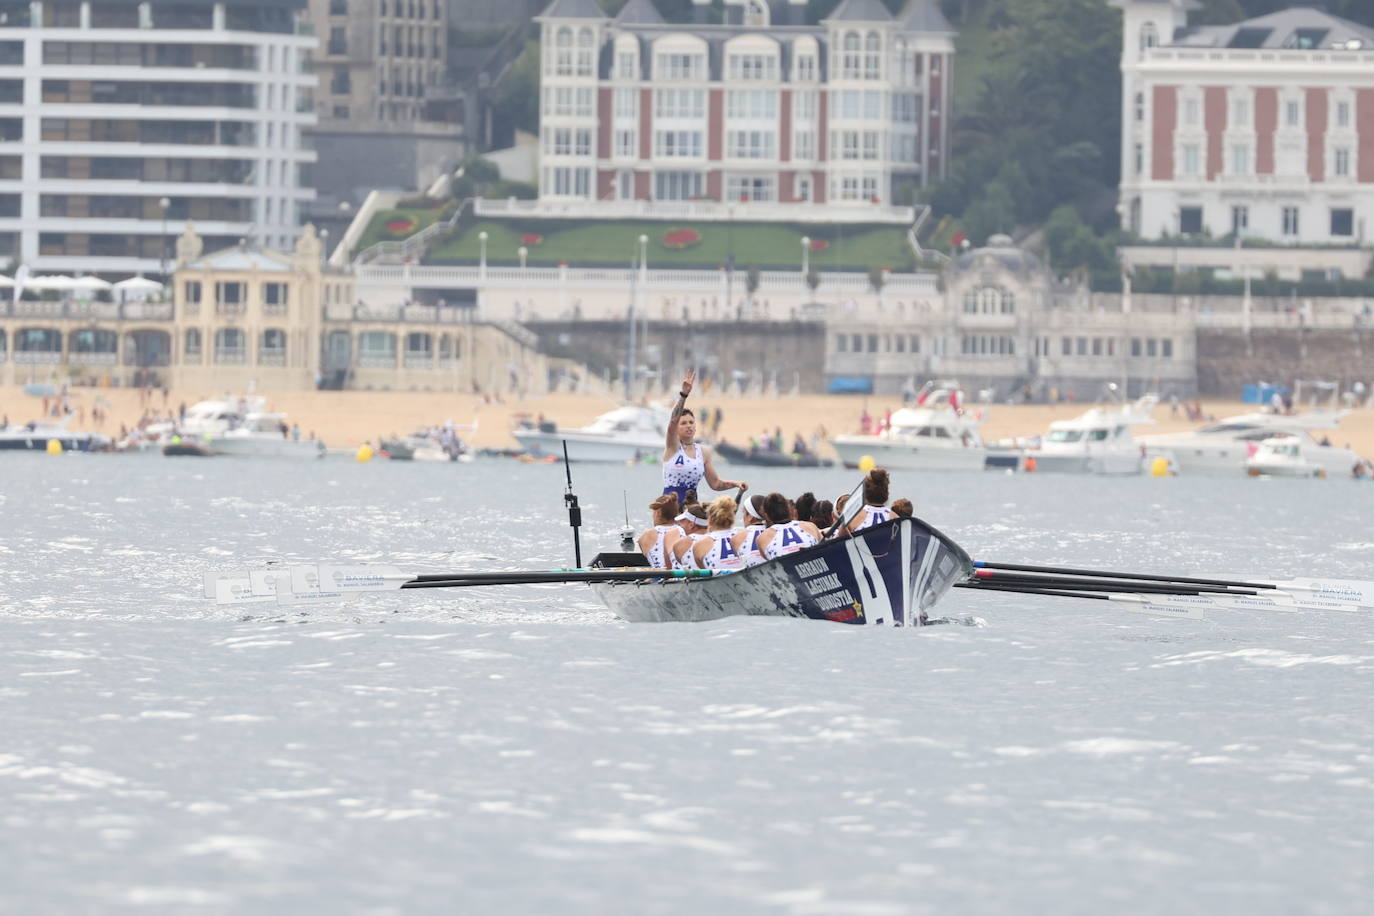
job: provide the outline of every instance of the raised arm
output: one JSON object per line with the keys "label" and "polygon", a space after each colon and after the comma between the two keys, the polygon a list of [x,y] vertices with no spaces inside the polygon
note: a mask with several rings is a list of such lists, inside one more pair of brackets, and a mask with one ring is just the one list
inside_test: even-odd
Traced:
{"label": "raised arm", "polygon": [[679,396],[672,411],[665,438],[664,461],[670,460],[679,446],[678,422],[686,405],[686,401],[691,392],[695,378],[695,370],[689,370],[684,376]]}

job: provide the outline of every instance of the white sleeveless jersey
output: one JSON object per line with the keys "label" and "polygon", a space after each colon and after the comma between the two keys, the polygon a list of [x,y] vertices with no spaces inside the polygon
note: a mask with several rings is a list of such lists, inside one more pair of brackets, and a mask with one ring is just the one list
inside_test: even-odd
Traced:
{"label": "white sleeveless jersey", "polygon": [[687,536],[689,545],[680,561],[674,553],[672,560],[672,568],[680,570],[691,570],[701,568],[696,565],[694,553],[695,544],[701,539],[707,535],[704,534],[691,534]]}
{"label": "white sleeveless jersey", "polygon": [[862,518],[856,519],[857,524],[854,525],[854,530],[861,530],[886,521],[892,518],[892,513],[889,508],[881,506],[864,505]]}
{"label": "white sleeveless jersey", "polygon": [[765,557],[769,559],[774,559],[800,550],[818,543],[817,539],[801,527],[798,522],[794,521],[771,526],[774,534],[764,551]]}
{"label": "white sleeveless jersey", "polygon": [[767,525],[750,525],[743,528],[745,535],[739,553],[746,567],[756,566],[764,562],[764,557],[758,546],[758,539],[763,532],[767,530]]}
{"label": "white sleeveless jersey", "polygon": [[705,458],[701,444],[694,444],[695,455],[688,455],[681,443],[673,457],[663,463],[662,468],[663,484],[666,492],[671,489],[680,492],[697,489],[705,471]]}
{"label": "white sleeveless jersey", "polygon": [[743,557],[735,551],[731,541],[734,531],[730,530],[709,532],[705,538],[713,543],[700,564],[706,569],[713,570],[735,571],[745,568]]}
{"label": "white sleeveless jersey", "polygon": [[655,541],[645,554],[651,568],[668,568],[665,552],[665,534],[674,529],[681,530],[677,525],[656,525],[653,530],[657,533]]}

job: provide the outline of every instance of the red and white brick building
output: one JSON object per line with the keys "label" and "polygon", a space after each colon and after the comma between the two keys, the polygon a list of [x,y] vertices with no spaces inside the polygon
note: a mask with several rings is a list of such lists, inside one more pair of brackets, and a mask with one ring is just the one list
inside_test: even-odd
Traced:
{"label": "red and white brick building", "polygon": [[1315,9],[1297,7],[1231,25],[1188,27],[1187,12],[1200,6],[1193,0],[1110,0],[1124,13],[1121,207],[1122,226],[1149,238],[1181,234],[1236,235],[1297,244],[1357,244],[1374,230],[1374,30]]}
{"label": "red and white brick building", "polygon": [[[879,0],[844,0],[823,23],[805,23],[805,0],[725,0],[725,23],[666,24],[649,0],[631,0],[615,18],[608,18],[594,0],[555,0],[538,19],[542,29],[540,198],[544,200],[650,201],[702,199],[821,204],[845,202],[887,204],[944,174],[949,151],[948,129],[954,32],[933,0],[911,0],[895,18]],[[702,20],[710,5],[694,0]]]}

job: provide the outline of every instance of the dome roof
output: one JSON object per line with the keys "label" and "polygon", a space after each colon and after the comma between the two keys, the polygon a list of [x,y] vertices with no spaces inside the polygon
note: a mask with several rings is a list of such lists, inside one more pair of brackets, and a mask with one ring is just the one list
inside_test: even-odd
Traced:
{"label": "dome roof", "polygon": [[1037,273],[1044,269],[1043,264],[1037,256],[1017,246],[1009,235],[995,234],[989,238],[986,245],[981,248],[973,249],[958,257],[954,264],[955,271],[960,273],[992,267],[1000,267],[1011,272],[1024,274]]}

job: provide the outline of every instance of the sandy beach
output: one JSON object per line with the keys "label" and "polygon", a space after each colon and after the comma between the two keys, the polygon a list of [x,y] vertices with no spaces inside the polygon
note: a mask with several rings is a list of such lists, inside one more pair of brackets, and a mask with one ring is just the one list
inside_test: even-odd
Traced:
{"label": "sandy beach", "polygon": [[[304,437],[314,433],[332,447],[352,447],[451,419],[458,424],[478,423],[476,434],[463,434],[479,448],[513,448],[519,445],[508,433],[521,416],[546,417],[565,427],[577,427],[617,405],[604,397],[562,394],[485,404],[478,396],[427,392],[303,391],[274,393],[267,397],[270,406],[301,426]],[[689,406],[724,410],[719,438],[744,445],[750,437],[780,428],[790,442],[794,433],[831,435],[858,431],[859,418],[865,407],[874,417],[901,406],[898,396],[844,396],[718,397],[708,391],[694,393]],[[117,435],[121,428],[135,425],[146,410],[164,413],[217,395],[213,391],[154,392],[146,403],[137,389],[73,388],[70,395],[74,412],[70,427]],[[1087,409],[1083,403],[1045,405],[972,405],[971,409],[985,411],[984,438],[988,440],[1041,434],[1052,420],[1072,418]],[[1330,435],[1333,444],[1348,445],[1364,456],[1374,457],[1374,410],[1361,408],[1350,413]],[[17,424],[39,418],[44,403],[16,386],[0,388],[0,415]],[[1148,432],[1167,432],[1195,428],[1181,410],[1173,417],[1167,404],[1154,411],[1157,424]],[[1256,409],[1239,401],[1207,400],[1201,403],[1206,416],[1223,417]],[[90,417],[99,397],[108,418],[98,425]]]}

